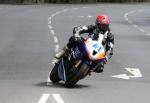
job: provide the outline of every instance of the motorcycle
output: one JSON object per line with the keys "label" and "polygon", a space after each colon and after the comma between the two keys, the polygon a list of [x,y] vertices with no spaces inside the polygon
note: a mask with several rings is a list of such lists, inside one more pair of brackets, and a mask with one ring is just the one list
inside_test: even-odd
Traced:
{"label": "motorcycle", "polygon": [[[99,34],[100,37],[101,35],[100,39],[96,41],[91,38],[92,37],[86,38],[81,38],[83,39],[81,44],[76,46],[72,48],[56,63],[55,64],[49,76],[51,81],[54,83],[57,83],[62,80],[63,81],[65,82],[65,86],[68,88],[70,88],[74,86],[78,81],[86,77],[86,76],[91,74],[91,72],[95,70],[98,66],[101,67],[104,60],[105,59],[106,51],[103,46],[102,43],[104,36],[103,34]],[[100,64],[101,65],[96,65],[96,64]]]}

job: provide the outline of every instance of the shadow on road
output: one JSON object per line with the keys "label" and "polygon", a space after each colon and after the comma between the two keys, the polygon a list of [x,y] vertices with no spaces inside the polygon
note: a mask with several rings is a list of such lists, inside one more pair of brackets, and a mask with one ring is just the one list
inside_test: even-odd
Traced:
{"label": "shadow on road", "polygon": [[[48,82],[49,83],[45,82],[43,82],[35,84],[35,86],[40,87],[54,88],[65,88],[65,84],[61,82],[60,83],[56,83]],[[77,84],[72,88],[70,89],[76,89],[85,88],[89,88],[90,86],[82,84]]]}

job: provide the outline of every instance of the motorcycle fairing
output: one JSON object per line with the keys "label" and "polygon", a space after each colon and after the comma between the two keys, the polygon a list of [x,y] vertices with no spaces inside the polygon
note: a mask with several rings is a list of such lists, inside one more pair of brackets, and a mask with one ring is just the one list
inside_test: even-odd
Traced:
{"label": "motorcycle fairing", "polygon": [[86,51],[88,55],[88,58],[91,60],[95,60],[96,61],[102,59],[104,59],[106,54],[105,50],[102,44],[97,41],[95,41],[90,38],[89,37],[86,41],[85,39],[85,43],[84,41],[85,45]]}

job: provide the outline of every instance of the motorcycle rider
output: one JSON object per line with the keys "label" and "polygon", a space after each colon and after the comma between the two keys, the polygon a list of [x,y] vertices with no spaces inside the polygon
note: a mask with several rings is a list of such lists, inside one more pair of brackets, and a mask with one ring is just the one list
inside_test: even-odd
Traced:
{"label": "motorcycle rider", "polygon": [[96,19],[95,24],[90,25],[86,26],[82,26],[76,27],[73,28],[73,36],[70,37],[68,44],[64,47],[62,51],[61,51],[55,55],[55,58],[60,59],[70,48],[79,43],[81,39],[80,35],[84,33],[88,33],[90,38],[91,36],[93,40],[98,40],[99,38],[99,34],[103,34],[105,40],[103,40],[102,44],[106,45],[104,46],[107,52],[106,57],[105,55],[105,59],[103,63],[102,62],[99,64],[98,65],[94,70],[94,72],[101,73],[99,72],[103,72],[104,65],[108,60],[109,59],[112,57],[113,53],[114,37],[114,35],[110,32],[109,23],[110,25],[110,20],[108,16],[106,15],[98,15]]}

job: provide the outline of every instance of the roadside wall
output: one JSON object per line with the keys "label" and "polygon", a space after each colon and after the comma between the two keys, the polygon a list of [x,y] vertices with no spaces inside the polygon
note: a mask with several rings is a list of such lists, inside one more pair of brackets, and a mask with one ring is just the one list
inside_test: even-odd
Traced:
{"label": "roadside wall", "polygon": [[15,4],[16,3],[21,4],[25,4],[40,3],[93,3],[108,2],[115,2],[113,3],[118,2],[150,2],[150,0],[0,0],[0,3],[4,3],[13,4],[11,3]]}

